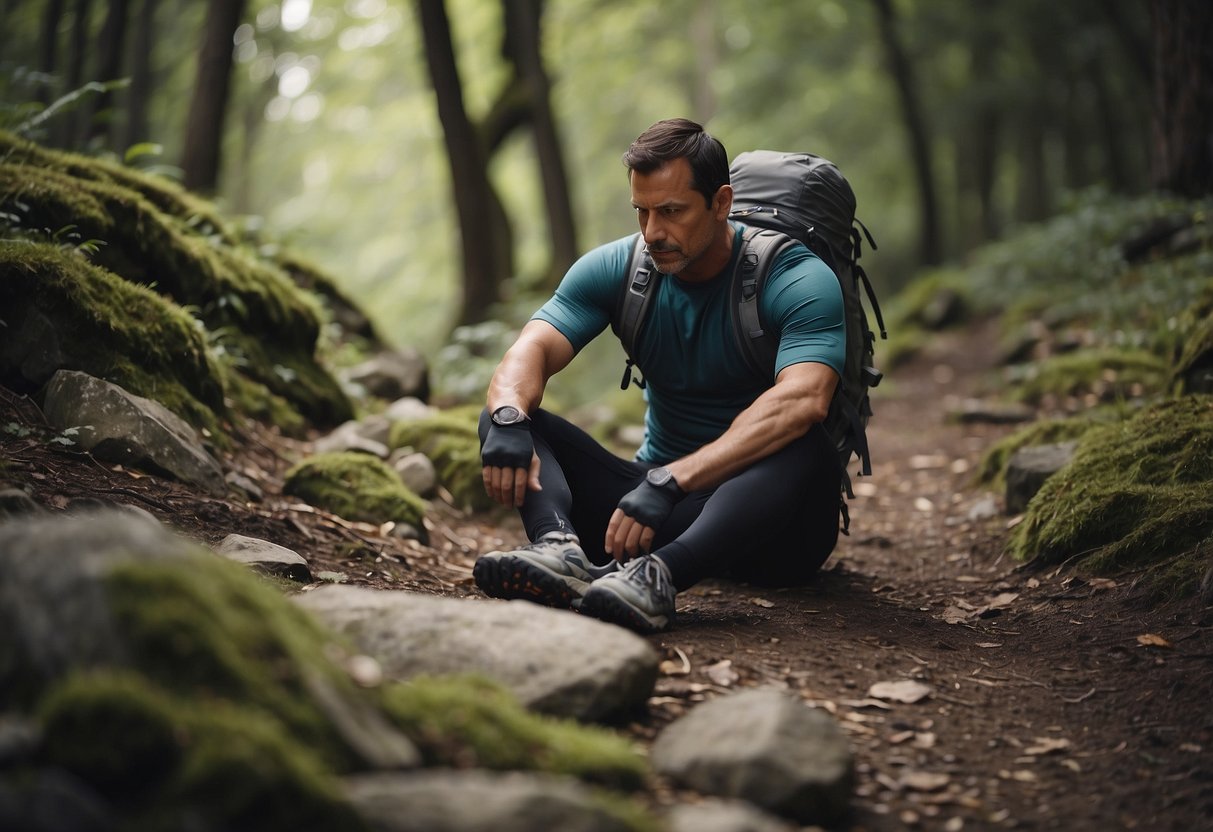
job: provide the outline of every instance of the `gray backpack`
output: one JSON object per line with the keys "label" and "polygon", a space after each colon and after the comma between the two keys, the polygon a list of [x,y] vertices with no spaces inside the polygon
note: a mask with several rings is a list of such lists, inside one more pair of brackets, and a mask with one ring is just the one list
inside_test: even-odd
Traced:
{"label": "gray backpack", "polygon": [[[858,290],[861,281],[884,339],[888,336],[870,280],[857,261],[861,253],[860,227],[872,248],[877,248],[868,230],[854,218],[856,202],[852,188],[835,165],[816,155],[759,150],[740,154],[730,168],[734,197],[730,218],[744,221],[743,249],[731,278],[734,338],[751,371],[768,383],[772,379],[778,339],[764,328],[758,301],[771,265],[786,246],[803,243],[833,270],[842,288],[846,320],[846,364],[824,425],[838,449],[845,492],[853,497],[846,466],[854,454],[859,457],[863,476],[872,473],[865,429],[872,412],[868,391],[883,378],[873,364],[875,338]],[[654,279],[659,274],[644,250],[643,237],[637,235],[611,323],[628,356],[621,387],[626,389],[632,380],[633,349],[646,317]]]}

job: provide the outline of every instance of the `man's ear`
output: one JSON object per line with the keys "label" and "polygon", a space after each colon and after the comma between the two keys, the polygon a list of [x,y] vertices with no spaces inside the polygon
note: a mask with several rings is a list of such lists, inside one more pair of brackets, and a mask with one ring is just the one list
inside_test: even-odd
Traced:
{"label": "man's ear", "polygon": [[713,199],[713,213],[719,221],[726,220],[731,209],[733,198],[733,190],[731,185],[721,185],[718,189]]}

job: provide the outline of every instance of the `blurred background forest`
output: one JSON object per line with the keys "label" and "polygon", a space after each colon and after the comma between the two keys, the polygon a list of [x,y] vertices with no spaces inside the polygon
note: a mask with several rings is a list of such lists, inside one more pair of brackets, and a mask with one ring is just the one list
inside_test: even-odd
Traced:
{"label": "blurred background forest", "polygon": [[1210,191],[1209,113],[1189,112],[1210,82],[1209,44],[1191,41],[1211,15],[1205,3],[1180,0],[988,0],[979,4],[929,0],[815,0],[757,5],[743,0],[446,0],[0,0],[1,124],[47,145],[111,157],[162,174],[214,199],[258,246],[291,248],[330,272],[391,342],[437,354],[457,326],[492,321],[520,325],[578,252],[634,230],[621,154],[634,136],[659,118],[683,114],[703,122],[734,154],[747,149],[807,150],[835,161],[855,186],[861,218],[881,247],[864,258],[880,292],[891,293],[926,266],[960,262],[978,246],[1080,201],[1166,188],[1197,197]]}

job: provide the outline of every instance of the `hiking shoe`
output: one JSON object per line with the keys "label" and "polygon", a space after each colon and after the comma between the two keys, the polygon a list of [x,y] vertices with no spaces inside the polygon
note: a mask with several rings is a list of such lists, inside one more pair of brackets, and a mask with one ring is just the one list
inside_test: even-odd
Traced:
{"label": "hiking shoe", "polygon": [[476,560],[473,570],[474,581],[485,594],[495,598],[527,600],[552,607],[571,609],[576,608],[590,583],[597,578],[615,570],[617,566],[596,567],[587,558],[575,535],[557,532],[545,535],[535,542],[507,551],[489,552]]}
{"label": "hiking shoe", "polygon": [[619,571],[595,580],[584,594],[580,607],[581,613],[643,633],[655,633],[669,628],[674,615],[676,591],[667,566],[658,558],[646,555],[632,560]]}

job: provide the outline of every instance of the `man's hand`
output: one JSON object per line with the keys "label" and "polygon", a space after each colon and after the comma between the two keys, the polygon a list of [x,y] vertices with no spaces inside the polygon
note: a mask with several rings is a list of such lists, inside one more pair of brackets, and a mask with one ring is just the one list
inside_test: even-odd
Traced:
{"label": "man's hand", "polygon": [[668,517],[674,507],[686,494],[677,484],[666,469],[656,469],[636,488],[624,496],[609,520],[604,545],[605,551],[619,561],[623,562],[641,553],[647,553],[650,549],[656,532]]}
{"label": "man's hand", "polygon": [[483,465],[482,477],[486,491],[492,500],[507,507],[516,508],[523,504],[527,490],[542,490],[539,481],[540,461],[534,449],[529,420],[510,425],[490,424],[481,452]]}

